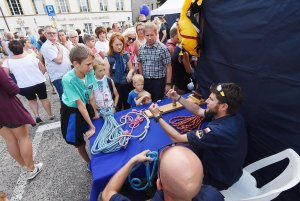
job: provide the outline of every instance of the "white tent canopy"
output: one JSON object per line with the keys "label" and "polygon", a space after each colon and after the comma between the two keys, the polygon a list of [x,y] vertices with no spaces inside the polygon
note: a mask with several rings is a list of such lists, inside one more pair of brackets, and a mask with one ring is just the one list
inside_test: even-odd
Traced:
{"label": "white tent canopy", "polygon": [[158,8],[154,10],[151,11],[151,15],[164,15],[171,14],[180,13],[184,2],[186,0],[168,0]]}

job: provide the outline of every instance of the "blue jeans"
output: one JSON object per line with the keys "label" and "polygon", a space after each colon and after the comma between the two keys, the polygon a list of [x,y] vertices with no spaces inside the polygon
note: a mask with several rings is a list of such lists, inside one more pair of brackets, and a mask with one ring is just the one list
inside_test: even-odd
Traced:
{"label": "blue jeans", "polygon": [[60,100],[62,100],[63,89],[61,79],[56,79],[58,80],[55,80],[52,82],[58,93]]}

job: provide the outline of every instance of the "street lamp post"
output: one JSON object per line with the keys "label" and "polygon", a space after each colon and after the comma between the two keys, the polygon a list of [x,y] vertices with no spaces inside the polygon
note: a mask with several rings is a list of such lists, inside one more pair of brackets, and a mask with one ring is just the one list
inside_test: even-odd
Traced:
{"label": "street lamp post", "polygon": [[2,9],[0,5],[0,10],[6,25],[8,29],[9,32],[10,30],[10,29],[7,22],[2,10]]}

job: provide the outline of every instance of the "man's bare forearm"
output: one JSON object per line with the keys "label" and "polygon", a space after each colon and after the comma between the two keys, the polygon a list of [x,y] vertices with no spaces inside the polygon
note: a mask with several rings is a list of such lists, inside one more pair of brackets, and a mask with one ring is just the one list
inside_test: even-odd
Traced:
{"label": "man's bare forearm", "polygon": [[203,117],[205,116],[205,110],[201,108],[196,104],[186,99],[181,96],[178,97],[179,100],[177,101],[185,107],[185,109],[186,109],[196,115]]}

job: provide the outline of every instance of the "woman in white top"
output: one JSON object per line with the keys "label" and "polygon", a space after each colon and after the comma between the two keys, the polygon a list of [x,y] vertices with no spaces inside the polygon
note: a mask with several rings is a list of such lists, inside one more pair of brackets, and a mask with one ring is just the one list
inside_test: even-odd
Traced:
{"label": "woman in white top", "polygon": [[34,57],[39,58],[37,52],[32,49],[32,45],[30,39],[31,38],[23,38],[21,39],[20,40],[21,44],[22,42],[23,48],[23,52],[27,54],[32,55]]}
{"label": "woman in white top", "polygon": [[95,48],[96,48],[98,54],[104,59],[107,54],[109,50],[109,41],[107,39],[106,33],[106,28],[102,27],[97,27],[95,30],[96,38],[97,36],[98,40],[95,44]]}
{"label": "woman in white top", "polygon": [[137,60],[139,52],[139,48],[146,43],[145,34],[144,36],[144,32],[145,26],[144,28],[144,23],[140,22],[137,22],[135,25],[135,29],[137,37],[133,44],[134,54],[135,58],[134,56],[134,62],[135,70],[137,73],[138,69]]}
{"label": "woman in white top", "polygon": [[46,80],[43,74],[45,72],[45,68],[43,64],[36,58],[31,55],[24,53],[22,45],[20,41],[14,40],[9,43],[9,47],[11,51],[15,54],[4,61],[3,66],[6,72],[9,73],[9,71],[14,74],[18,85],[20,89],[20,95],[25,96],[28,101],[29,101],[29,105],[36,118],[36,122],[38,123],[42,122],[39,116],[39,112],[37,100],[37,96],[38,96],[44,108],[48,115],[50,120],[53,120],[54,118],[49,100],[48,101],[45,82]]}

